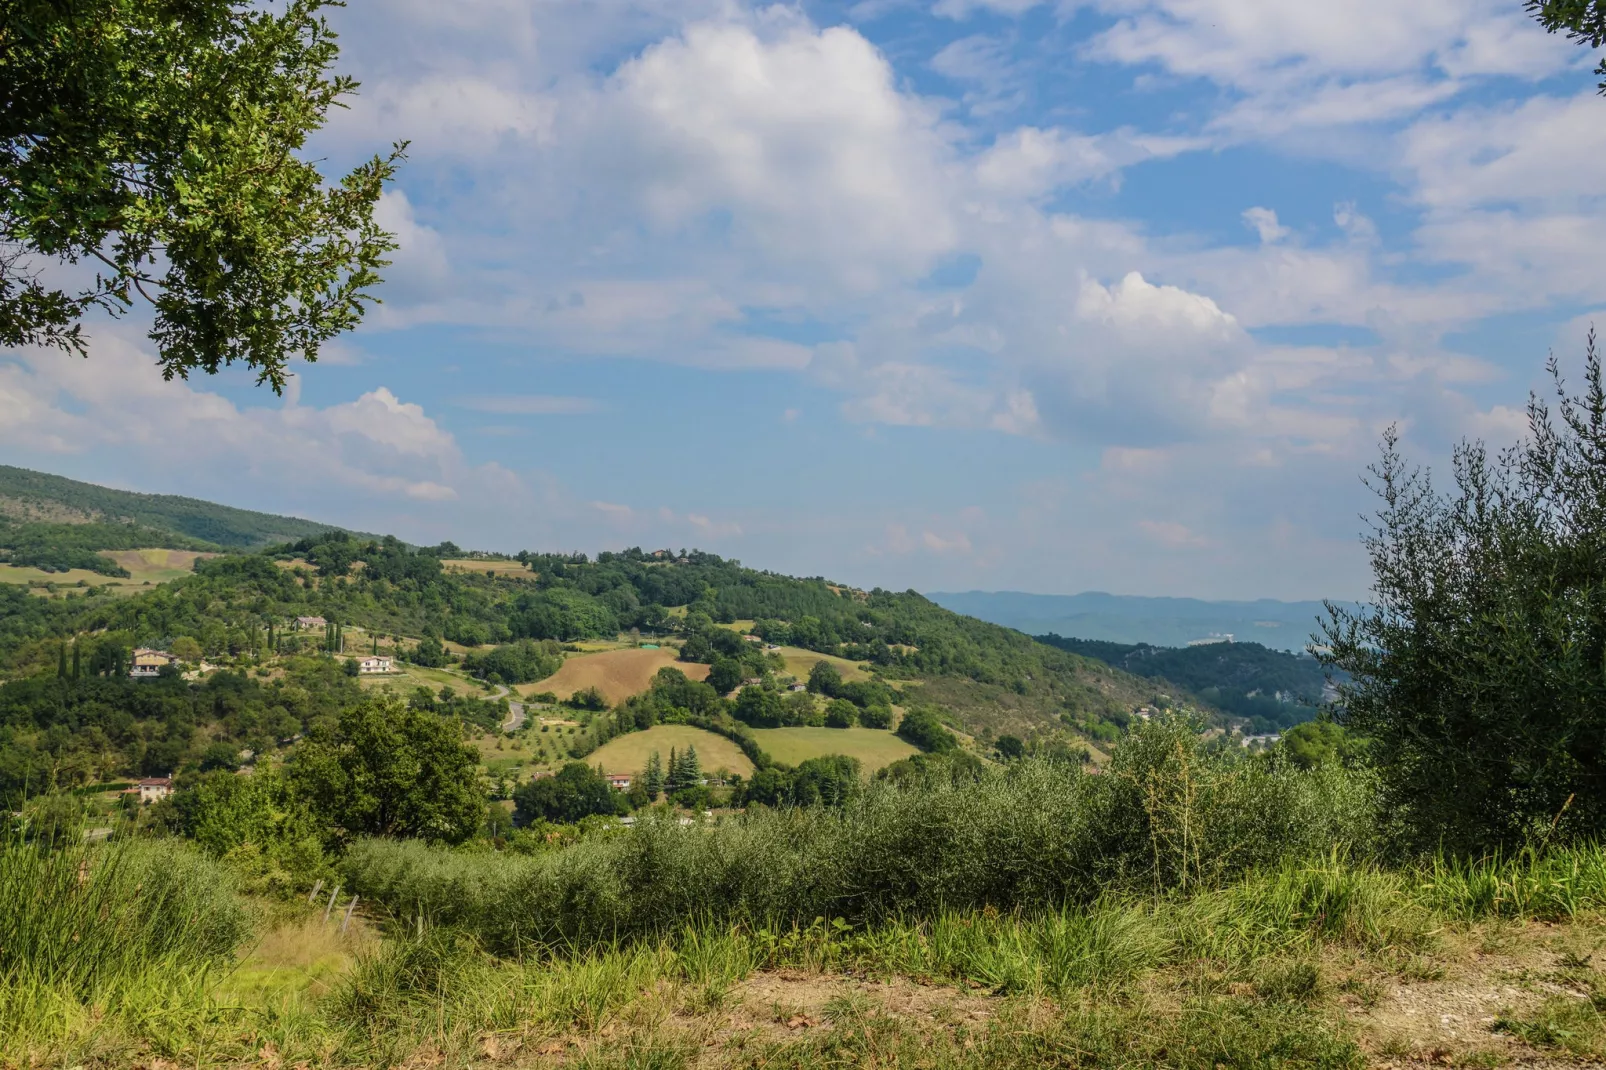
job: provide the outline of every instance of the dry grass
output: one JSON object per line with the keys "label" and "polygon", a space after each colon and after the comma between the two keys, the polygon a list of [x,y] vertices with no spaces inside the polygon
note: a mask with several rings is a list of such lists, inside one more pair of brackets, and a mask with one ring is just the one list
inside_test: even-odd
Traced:
{"label": "dry grass", "polygon": [[670,748],[682,751],[689,746],[695,747],[701,767],[706,773],[722,769],[748,777],[755,771],[753,764],[732,741],[718,735],[687,725],[659,725],[647,730],[620,736],[584,759],[589,765],[602,767],[608,773],[639,773],[645,766],[650,753],[657,751],[667,764]]}
{"label": "dry grass", "polygon": [[443,569],[448,572],[487,574],[499,579],[505,578],[532,581],[538,580],[538,574],[530,570],[523,564],[517,561],[479,560],[469,559],[450,559],[442,561]]}
{"label": "dry grass", "polygon": [[147,580],[153,583],[164,582],[190,574],[196,561],[219,556],[216,554],[154,548],[123,551],[107,551],[99,555],[109,558],[131,573],[131,580],[123,582],[140,583]]}
{"label": "dry grass", "polygon": [[195,561],[216,556],[216,554],[154,548],[123,551],[106,551],[100,555],[114,561],[132,574],[128,578],[112,577],[80,569],[52,573],[33,568],[0,565],[0,583],[36,586],[36,593],[49,597],[50,592],[37,589],[38,585],[53,583],[59,587],[77,587],[81,582],[92,587],[104,587],[118,593],[128,593],[191,575]]}
{"label": "dry grass", "polygon": [[916,753],[918,749],[888,731],[864,728],[839,729],[819,727],[756,729],[752,733],[764,751],[777,761],[794,766],[808,759],[830,755],[845,755],[859,759],[866,775]]}
{"label": "dry grass", "polygon": [[693,679],[705,679],[709,669],[707,665],[678,662],[678,651],[667,646],[655,650],[627,648],[568,657],[559,672],[544,680],[517,688],[521,696],[550,691],[562,699],[588,687],[596,687],[611,705],[648,689],[655,674],[663,667],[675,667]]}
{"label": "dry grass", "polygon": [[[359,912],[353,915],[347,932],[341,934],[339,921],[350,896],[343,893],[326,924],[321,908],[311,907],[272,926],[244,953],[238,966],[221,980],[219,996],[242,1005],[271,1006],[289,999],[324,996],[351,968],[360,955],[373,953],[379,946],[379,939]],[[320,905],[328,899],[320,895]]]}

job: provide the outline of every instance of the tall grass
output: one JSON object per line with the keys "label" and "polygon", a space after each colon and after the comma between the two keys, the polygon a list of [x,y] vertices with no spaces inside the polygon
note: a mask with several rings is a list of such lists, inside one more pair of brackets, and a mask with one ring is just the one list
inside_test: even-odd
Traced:
{"label": "tall grass", "polygon": [[183,843],[138,841],[91,845],[78,842],[57,849],[12,838],[0,843],[0,1063],[12,1054],[26,1063],[41,1051],[92,1061],[128,1027],[164,1046],[183,1046],[205,1029],[212,1012],[208,995],[213,968],[229,961],[249,930],[249,918],[226,871]]}
{"label": "tall grass", "polygon": [[83,994],[115,977],[146,973],[152,964],[170,961],[198,964],[226,960],[244,938],[250,925],[227,871],[176,841],[128,841],[98,845],[79,844],[56,849],[14,839],[0,844],[0,982],[11,983],[23,978]]}
{"label": "tall grass", "polygon": [[1364,851],[1374,826],[1369,783],[1338,770],[1307,772],[1206,751],[1188,725],[1164,723],[1137,732],[1102,776],[1047,762],[1026,762],[963,784],[944,779],[910,788],[878,783],[844,809],[757,810],[710,826],[689,827],[645,819],[627,834],[590,841],[537,857],[463,854],[392,841],[360,842],[344,860],[347,882],[400,917],[421,916],[467,929],[492,951],[515,954],[536,947],[570,947],[678,931],[690,920],[755,928],[807,925],[818,916],[863,925],[894,919],[932,917],[946,911],[1042,909],[1090,903],[1117,891],[1154,893],[1216,887],[1245,872],[1291,857],[1313,857],[1341,843]]}

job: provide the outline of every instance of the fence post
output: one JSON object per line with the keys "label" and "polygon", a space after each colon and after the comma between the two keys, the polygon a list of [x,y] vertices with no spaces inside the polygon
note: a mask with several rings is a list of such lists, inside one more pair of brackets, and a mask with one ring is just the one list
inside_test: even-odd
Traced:
{"label": "fence post", "polygon": [[345,933],[349,924],[351,917],[358,900],[358,896],[354,894],[345,911],[343,919],[341,923],[340,932]]}
{"label": "fence post", "polygon": [[341,887],[337,884],[331,892],[328,903],[326,907],[323,920],[326,924],[329,921],[335,901]]}
{"label": "fence post", "polygon": [[323,886],[323,881],[320,879],[316,881],[307,901],[310,904],[314,903],[320,892]]}

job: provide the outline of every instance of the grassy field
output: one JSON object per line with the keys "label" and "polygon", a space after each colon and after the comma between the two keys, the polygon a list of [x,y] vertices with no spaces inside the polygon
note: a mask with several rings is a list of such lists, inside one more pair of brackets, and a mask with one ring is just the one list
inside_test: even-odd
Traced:
{"label": "grassy field", "polygon": [[863,728],[838,729],[819,727],[798,727],[794,728],[756,729],[752,733],[764,751],[777,761],[793,766],[812,758],[838,754],[858,758],[867,774],[917,753],[917,749],[889,731]]}
{"label": "grassy field", "polygon": [[[409,664],[397,663],[397,672],[389,674],[364,676],[359,678],[359,684],[369,688],[390,686],[409,693],[414,687],[423,686],[435,692],[444,686],[450,686],[460,694],[481,694],[483,690],[477,680],[441,669],[423,667]],[[362,656],[365,651],[358,651],[350,656]]]}
{"label": "grassy field", "polygon": [[633,732],[617,738],[584,759],[589,765],[601,767],[609,773],[634,773],[643,769],[651,752],[657,751],[666,763],[671,749],[683,750],[688,746],[694,746],[704,773],[722,769],[748,777],[754,772],[754,766],[733,742],[723,737],[694,727],[682,725],[660,725],[644,731]]}
{"label": "grassy field", "polygon": [[596,687],[612,705],[646,690],[660,668],[674,666],[693,679],[704,679],[709,669],[708,665],[677,662],[678,653],[675,649],[665,647],[654,650],[627,648],[567,657],[560,671],[544,680],[517,688],[521,695],[552,691],[562,700],[587,687]]}
{"label": "grassy field", "polygon": [[[125,551],[108,551],[100,554],[115,561],[132,574],[128,578],[114,577],[79,569],[53,573],[33,568],[0,565],[0,583],[34,585],[53,583],[62,588],[77,587],[81,582],[94,587],[107,587],[119,592],[130,592],[190,575],[196,560],[217,555],[164,549],[141,549]],[[36,589],[36,593],[48,596],[49,592]]]}
{"label": "grassy field", "polygon": [[844,681],[868,680],[870,674],[866,672],[856,663],[840,657],[789,646],[782,646],[779,651],[786,664],[786,672],[802,680],[806,680],[815,663],[823,660],[834,666],[841,675]]}
{"label": "grassy field", "polygon": [[534,581],[539,577],[518,561],[505,561],[461,559],[448,559],[441,562],[445,571],[452,572],[477,573],[483,575],[488,573],[497,578],[510,578]]}

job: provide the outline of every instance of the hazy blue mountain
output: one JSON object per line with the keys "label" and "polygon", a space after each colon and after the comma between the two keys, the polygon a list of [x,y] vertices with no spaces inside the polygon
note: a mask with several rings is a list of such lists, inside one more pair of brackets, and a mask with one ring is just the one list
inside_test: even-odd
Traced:
{"label": "hazy blue mountain", "polygon": [[959,593],[933,592],[925,596],[945,608],[1035,635],[1049,634],[1120,643],[1179,647],[1200,639],[1231,633],[1238,641],[1259,643],[1270,648],[1294,651],[1304,650],[1324,608],[1316,601],[1286,602],[1267,599],[1252,601],[1209,601],[1186,598],[1123,596],[1099,592],[1064,595],[972,591]]}

